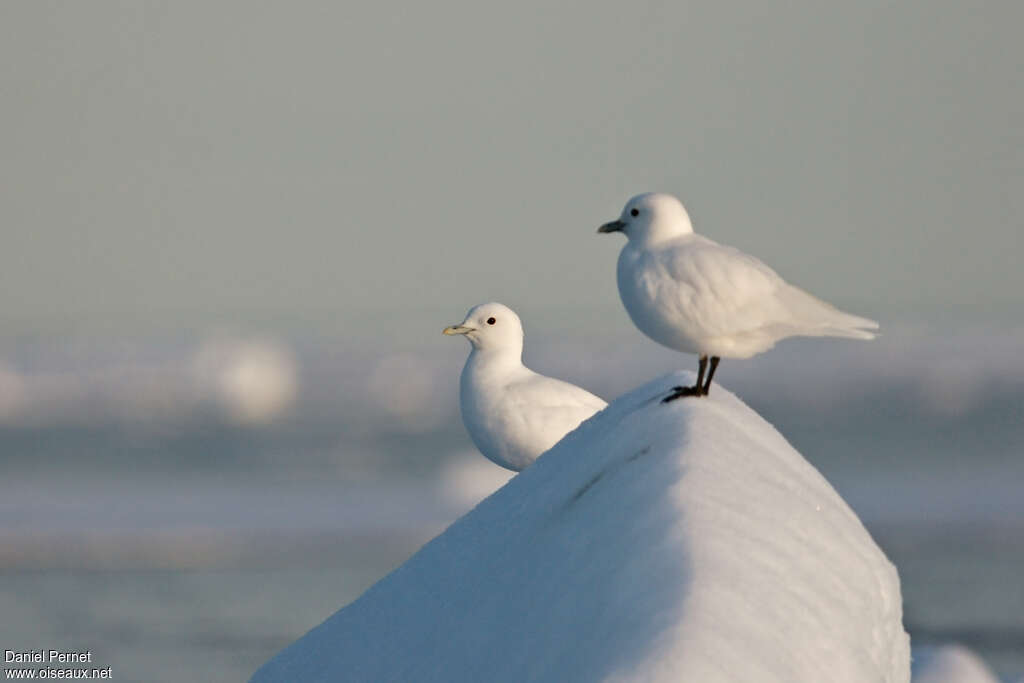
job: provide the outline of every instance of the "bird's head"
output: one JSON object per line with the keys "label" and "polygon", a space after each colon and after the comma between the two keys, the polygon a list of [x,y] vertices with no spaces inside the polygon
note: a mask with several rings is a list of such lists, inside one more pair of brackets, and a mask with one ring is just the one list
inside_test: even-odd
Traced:
{"label": "bird's head", "polygon": [[523,345],[523,330],[521,322],[517,314],[505,305],[491,302],[472,307],[461,324],[446,327],[442,332],[446,335],[464,335],[470,342],[474,349],[504,351],[521,354]]}
{"label": "bird's head", "polygon": [[682,203],[674,196],[662,193],[645,193],[633,197],[626,204],[619,218],[603,225],[598,229],[598,233],[623,232],[630,242],[641,244],[651,244],[694,232],[688,213]]}

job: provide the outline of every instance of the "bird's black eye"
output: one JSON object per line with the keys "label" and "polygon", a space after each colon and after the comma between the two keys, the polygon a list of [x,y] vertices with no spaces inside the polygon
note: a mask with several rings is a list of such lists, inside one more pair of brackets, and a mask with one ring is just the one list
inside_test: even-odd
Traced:
{"label": "bird's black eye", "polygon": [[640,211],[636,208],[632,208],[630,212],[631,216],[635,217],[638,216],[639,212]]}
{"label": "bird's black eye", "polygon": [[496,319],[493,317],[489,317],[486,322],[490,325],[494,325],[496,323]]}

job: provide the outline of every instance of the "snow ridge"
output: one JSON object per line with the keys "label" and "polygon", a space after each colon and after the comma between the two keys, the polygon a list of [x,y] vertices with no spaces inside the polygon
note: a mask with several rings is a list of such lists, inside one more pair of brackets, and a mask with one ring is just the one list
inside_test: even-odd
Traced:
{"label": "snow ridge", "polygon": [[277,655],[254,675],[253,681],[584,681],[807,681],[907,683],[910,677],[909,640],[903,629],[898,575],[854,514],[818,472],[754,411],[717,385],[709,398],[660,403],[672,385],[693,383],[691,372],[660,378],[614,401],[353,602]]}

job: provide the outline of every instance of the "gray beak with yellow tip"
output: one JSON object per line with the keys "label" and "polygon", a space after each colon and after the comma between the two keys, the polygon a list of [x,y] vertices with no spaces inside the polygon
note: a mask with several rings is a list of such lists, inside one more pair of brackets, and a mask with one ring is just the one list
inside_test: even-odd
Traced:
{"label": "gray beak with yellow tip", "polygon": [[597,232],[600,233],[622,232],[625,227],[625,223],[620,220],[616,220],[604,224],[599,227]]}
{"label": "gray beak with yellow tip", "polygon": [[462,335],[466,334],[475,330],[475,328],[470,327],[463,325],[455,325],[447,327],[443,330],[443,335]]}

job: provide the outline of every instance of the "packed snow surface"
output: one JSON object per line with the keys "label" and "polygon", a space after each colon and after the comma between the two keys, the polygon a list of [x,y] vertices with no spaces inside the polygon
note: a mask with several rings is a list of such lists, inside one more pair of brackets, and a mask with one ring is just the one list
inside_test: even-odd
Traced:
{"label": "packed snow surface", "polygon": [[933,647],[915,647],[913,652],[912,683],[1000,683],[998,679],[976,653],[959,643]]}
{"label": "packed snow surface", "polygon": [[716,386],[710,397],[660,403],[672,386],[694,381],[691,373],[681,373],[656,380],[614,401],[362,595],[274,657],[255,674],[252,681],[435,681],[442,682],[737,681],[906,683],[910,679],[909,642],[902,625],[898,574],[851,510],[824,479],[775,429],[730,393]]}

